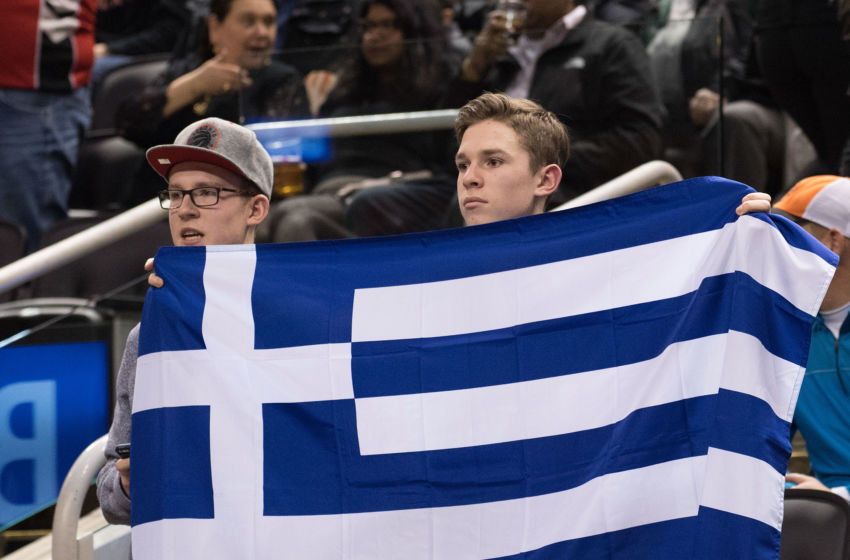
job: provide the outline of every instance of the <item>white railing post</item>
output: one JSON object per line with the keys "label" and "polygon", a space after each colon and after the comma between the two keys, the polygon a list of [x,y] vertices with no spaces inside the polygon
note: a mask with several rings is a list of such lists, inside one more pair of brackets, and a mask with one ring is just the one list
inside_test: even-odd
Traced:
{"label": "white railing post", "polygon": [[660,160],[654,160],[641,165],[553,209],[554,211],[567,209],[585,205],[633,193],[651,187],[681,181],[682,177],[678,170],[670,163]]}
{"label": "white railing post", "polygon": [[106,461],[104,453],[108,435],[103,435],[92,443],[78,456],[65,478],[55,507],[52,530],[52,560],[80,560],[93,558],[92,539],[83,535],[78,544],[77,530],[84,500],[94,478]]}

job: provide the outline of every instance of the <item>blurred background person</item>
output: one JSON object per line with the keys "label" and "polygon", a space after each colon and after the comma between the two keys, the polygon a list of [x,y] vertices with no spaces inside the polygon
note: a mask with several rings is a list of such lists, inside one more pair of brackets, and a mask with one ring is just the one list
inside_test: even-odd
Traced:
{"label": "blurred background person", "polygon": [[753,25],[752,0],[661,0],[656,31],[647,48],[667,115],[664,129],[665,159],[677,166],[684,176],[721,175],[744,183],[758,190],[775,194],[784,189],[786,138],[786,120],[762,81],[752,47]]}
{"label": "blurred background person", "polygon": [[[436,108],[445,94],[449,79],[456,71],[458,60],[447,47],[439,7],[435,0],[361,0],[359,18],[359,48],[356,54],[343,60],[341,67],[329,69],[334,76],[335,85],[317,111],[320,117],[334,117],[428,110]],[[423,205],[444,208],[454,191],[450,156],[453,145],[449,131],[418,132],[335,138],[331,141],[332,160],[310,166],[307,176],[312,192],[308,195],[284,200],[273,204],[265,229],[258,231],[258,239],[272,241],[295,241],[352,236],[352,232],[342,226],[345,199],[377,178],[388,180],[391,173],[408,188],[416,190],[415,198]],[[405,180],[411,172],[422,179],[416,182]]]}
{"label": "blurred background person", "polygon": [[38,249],[42,232],[55,222],[66,217],[68,203],[79,143],[90,122],[91,112],[88,84],[90,80],[93,58],[96,0],[4,0],[0,5],[0,45],[4,58],[4,68],[0,76],[0,164],[3,170],[0,180],[0,219],[22,226],[28,232],[28,250]]}
{"label": "blurred background person", "polygon": [[[238,123],[309,115],[309,109],[301,75],[295,69],[271,58],[276,34],[277,12],[273,0],[212,0],[205,25],[206,33],[199,33],[199,45],[195,51],[185,56],[173,58],[164,72],[151,86],[122,104],[117,117],[119,129],[124,136],[144,148],[170,141],[186,125],[204,116],[215,116]],[[140,160],[128,204],[132,205],[153,197],[159,186],[159,178]]]}
{"label": "blurred background person", "polygon": [[766,84],[777,103],[799,126],[814,146],[819,160],[802,172],[801,177],[823,173],[838,174],[842,149],[850,131],[850,100],[847,96],[847,89],[850,84],[850,54],[842,42],[842,37],[835,0],[759,0],[756,13],[756,44],[758,60]]}

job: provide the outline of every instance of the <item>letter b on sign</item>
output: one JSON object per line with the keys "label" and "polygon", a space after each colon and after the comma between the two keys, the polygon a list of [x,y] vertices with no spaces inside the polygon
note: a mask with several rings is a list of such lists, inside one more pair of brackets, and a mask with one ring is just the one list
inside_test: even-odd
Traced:
{"label": "letter b on sign", "polygon": [[22,516],[32,514],[34,505],[51,503],[57,495],[57,460],[56,383],[52,381],[16,382],[0,388],[0,526]]}

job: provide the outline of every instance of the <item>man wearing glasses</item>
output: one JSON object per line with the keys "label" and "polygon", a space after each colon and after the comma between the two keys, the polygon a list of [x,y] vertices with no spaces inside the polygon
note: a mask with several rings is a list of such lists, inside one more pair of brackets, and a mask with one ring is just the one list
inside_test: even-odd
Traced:
{"label": "man wearing glasses", "polygon": [[[221,119],[209,118],[191,124],[178,135],[173,144],[156,146],[147,151],[147,161],[169,184],[158,194],[162,208],[167,209],[173,244],[177,246],[195,246],[254,243],[255,228],[267,216],[273,181],[273,163],[251,130]],[[129,333],[116,384],[116,406],[105,453],[107,462],[98,475],[97,492],[104,516],[110,523],[125,524],[130,523],[130,457],[119,457],[116,446],[130,442],[130,426],[138,347],[139,325]]]}

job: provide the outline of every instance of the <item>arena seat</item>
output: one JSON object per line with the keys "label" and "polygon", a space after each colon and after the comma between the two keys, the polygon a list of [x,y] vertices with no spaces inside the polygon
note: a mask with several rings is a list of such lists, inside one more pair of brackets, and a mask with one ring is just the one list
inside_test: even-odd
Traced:
{"label": "arena seat", "polygon": [[167,55],[151,55],[136,57],[131,61],[111,69],[104,75],[99,85],[92,95],[92,121],[89,134],[98,135],[111,135],[116,133],[115,118],[118,108],[123,101],[144,89],[146,85],[152,82],[167,67]]}
{"label": "arena seat", "polygon": [[785,492],[785,510],[782,527],[780,560],[850,560],[850,504],[837,494],[819,490],[788,488]]}

